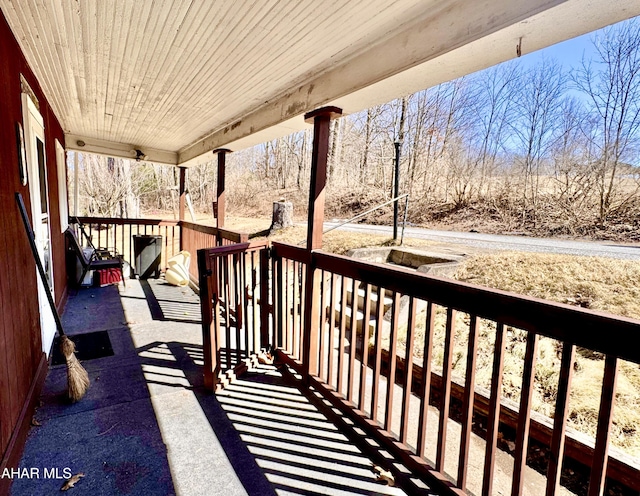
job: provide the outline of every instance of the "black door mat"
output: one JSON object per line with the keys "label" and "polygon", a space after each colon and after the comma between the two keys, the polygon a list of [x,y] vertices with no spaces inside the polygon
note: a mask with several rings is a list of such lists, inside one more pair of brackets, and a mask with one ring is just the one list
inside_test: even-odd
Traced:
{"label": "black door mat", "polygon": [[[85,361],[114,355],[113,350],[107,330],[71,336],[70,339],[74,342],[76,349],[76,357],[81,361]],[[60,350],[59,343],[59,336],[54,339],[52,354],[52,365],[58,365],[66,363],[66,359]]]}

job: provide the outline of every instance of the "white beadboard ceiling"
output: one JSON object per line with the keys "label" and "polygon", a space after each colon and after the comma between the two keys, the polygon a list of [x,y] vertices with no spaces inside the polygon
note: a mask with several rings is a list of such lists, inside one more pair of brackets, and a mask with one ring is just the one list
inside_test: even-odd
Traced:
{"label": "white beadboard ceiling", "polygon": [[138,147],[153,161],[186,165],[211,157],[209,152],[217,147],[242,148],[303,127],[303,113],[323,105],[332,104],[353,112],[514,57],[520,37],[523,54],[639,14],[640,0],[165,0],[0,0],[0,6],[67,135],[67,148],[78,148],[78,141],[85,142],[85,150],[127,157]]}

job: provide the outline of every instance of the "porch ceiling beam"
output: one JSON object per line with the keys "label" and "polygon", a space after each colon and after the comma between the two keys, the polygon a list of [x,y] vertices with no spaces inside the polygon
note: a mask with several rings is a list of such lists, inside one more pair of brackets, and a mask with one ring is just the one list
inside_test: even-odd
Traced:
{"label": "porch ceiling beam", "polygon": [[640,3],[636,0],[486,0],[459,0],[453,3],[443,3],[441,8],[430,10],[425,17],[417,20],[405,30],[385,39],[289,92],[267,102],[179,151],[178,163],[184,165],[212,159],[211,150],[223,147],[238,150],[302,129],[302,115],[309,110],[326,105],[335,105],[350,113],[453,79],[516,57],[516,47],[521,39],[521,53],[525,54],[640,14]]}
{"label": "porch ceiling beam", "polygon": [[119,158],[136,159],[137,155],[136,150],[140,150],[144,156],[143,161],[169,165],[177,165],[178,154],[175,152],[139,146],[131,144],[114,142],[68,134],[65,134],[65,141],[66,149],[70,150],[96,154]]}

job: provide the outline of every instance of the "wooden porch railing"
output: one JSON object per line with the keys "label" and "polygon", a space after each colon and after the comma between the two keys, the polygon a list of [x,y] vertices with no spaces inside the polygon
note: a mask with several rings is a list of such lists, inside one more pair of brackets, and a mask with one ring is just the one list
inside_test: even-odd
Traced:
{"label": "wooden porch railing", "polygon": [[[514,459],[511,488],[499,487],[503,494],[521,495],[532,421],[531,416],[538,344],[541,338],[556,340],[562,357],[551,440],[546,495],[556,494],[565,447],[568,405],[577,346],[604,354],[604,375],[595,447],[584,451],[591,467],[589,496],[602,494],[609,461],[608,453],[619,358],[640,364],[640,348],[628,345],[640,331],[638,321],[467,284],[410,271],[275,243],[271,247],[245,244],[200,252],[201,274],[216,290],[203,295],[203,324],[206,315],[211,315],[208,326],[203,327],[210,357],[204,366],[211,386],[217,380],[223,341],[226,354],[235,353],[228,346],[243,342],[235,326],[243,322],[244,304],[233,295],[256,294],[245,257],[257,257],[259,251],[261,281],[271,281],[261,289],[272,291],[260,298],[261,346],[274,345],[279,358],[304,375],[311,368],[304,379],[400,461],[449,494],[492,494],[500,425],[508,422],[502,384],[504,361],[516,333],[526,343],[521,378],[521,391],[515,424]],[[473,419],[480,411],[486,418],[483,474],[468,475]],[[474,378],[479,347],[489,346],[493,353],[493,369],[488,402],[481,406]],[[460,437],[449,434],[451,405],[454,392],[461,401]],[[465,350],[466,371],[463,385],[453,380],[453,360],[461,344]],[[319,275],[320,283],[310,299],[305,293],[307,275]],[[437,360],[434,354],[436,333],[443,334],[442,358]],[[317,351],[305,365],[304,342]],[[305,319],[309,300],[318,318]],[[230,264],[236,268],[231,279],[225,270]],[[319,322],[315,328],[305,328],[305,322]],[[413,358],[419,346],[422,359]],[[266,261],[268,251],[271,259],[270,270]]]}
{"label": "wooden porch railing", "polygon": [[85,231],[89,236],[96,247],[115,249],[133,268],[134,264],[134,254],[133,235],[162,235],[162,253],[161,266],[166,268],[166,260],[180,251],[180,232],[179,221],[172,220],[107,218],[101,217],[78,217],[79,222],[85,226]]}
{"label": "wooden porch railing", "polygon": [[223,246],[213,249],[198,251],[199,284],[202,315],[204,362],[204,378],[206,387],[213,388],[226,377],[237,373],[245,367],[245,360],[268,346],[273,341],[269,321],[270,307],[268,244],[264,241]]}
{"label": "wooden porch railing", "polygon": [[79,222],[86,226],[85,230],[90,237],[94,245],[104,248],[114,249],[129,263],[134,267],[134,254],[133,235],[162,235],[162,247],[161,268],[166,268],[167,260],[182,250],[189,251],[193,258],[193,262],[190,266],[190,275],[195,282],[199,278],[195,258],[198,249],[240,243],[248,241],[248,234],[239,233],[228,230],[184,221],[147,219],[129,219],[94,217],[78,217]]}
{"label": "wooden porch railing", "polygon": [[181,232],[181,236],[180,249],[188,251],[194,258],[194,262],[190,266],[190,275],[194,281],[198,281],[198,270],[195,261],[196,254],[199,249],[243,243],[248,242],[248,234],[237,233],[229,230],[182,221],[180,222]]}

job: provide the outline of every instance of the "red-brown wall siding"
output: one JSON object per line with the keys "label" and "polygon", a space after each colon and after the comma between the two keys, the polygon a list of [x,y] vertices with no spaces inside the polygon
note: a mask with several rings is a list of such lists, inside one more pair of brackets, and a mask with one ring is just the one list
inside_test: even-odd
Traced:
{"label": "red-brown wall siding", "polygon": [[35,266],[14,198],[15,192],[21,192],[29,209],[30,201],[28,186],[22,186],[19,177],[15,127],[16,122],[22,123],[20,73],[24,75],[38,98],[45,125],[45,138],[54,266],[56,301],[59,306],[64,302],[67,285],[64,236],[60,232],[55,144],[57,138],[64,147],[64,134],[6,22],[4,16],[0,11],[0,456],[0,461],[6,463],[11,450],[15,453],[22,450],[23,436],[20,432],[21,413],[24,415],[39,367],[43,358],[39,320]]}

